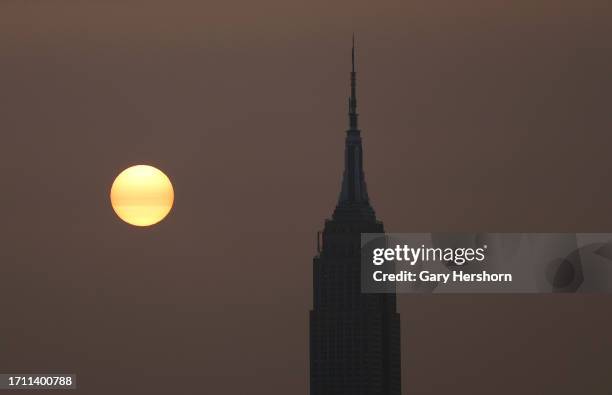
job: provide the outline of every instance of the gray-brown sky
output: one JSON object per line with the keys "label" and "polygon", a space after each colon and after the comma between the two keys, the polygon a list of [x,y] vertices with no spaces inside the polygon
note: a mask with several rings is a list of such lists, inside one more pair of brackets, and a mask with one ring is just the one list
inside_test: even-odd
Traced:
{"label": "gray-brown sky", "polygon": [[[311,305],[311,264],[317,232],[334,207],[340,180],[348,82],[350,33],[356,31],[358,39],[359,108],[364,136],[366,171],[372,201],[387,230],[398,232],[448,230],[522,231],[611,231],[612,171],[612,10],[607,1],[307,1],[31,1],[4,0],[0,5],[0,160],[2,221],[0,227],[0,372],[76,372],[83,394],[307,394],[308,309]],[[609,372],[612,324],[610,296],[405,296],[401,297],[404,394],[609,394],[612,382]],[[137,162],[156,165],[170,176],[176,188],[176,206],[164,223],[150,229],[133,228],[116,219],[107,197],[114,175]]]}

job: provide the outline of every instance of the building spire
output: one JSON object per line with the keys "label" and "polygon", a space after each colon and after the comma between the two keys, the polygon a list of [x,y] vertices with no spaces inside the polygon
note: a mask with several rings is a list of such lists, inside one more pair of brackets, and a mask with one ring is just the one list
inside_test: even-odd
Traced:
{"label": "building spire", "polygon": [[363,169],[363,154],[362,143],[357,121],[358,116],[357,111],[356,86],[355,57],[355,43],[353,34],[351,58],[352,62],[352,67],[350,75],[351,87],[351,93],[349,99],[349,127],[346,133],[345,148],[344,169],[340,194],[333,218],[337,220],[375,220],[375,214],[370,204],[365,179],[365,175]]}
{"label": "building spire", "polygon": [[351,78],[351,95],[349,98],[349,130],[358,130],[358,122],[356,90],[356,83],[355,60],[355,37],[353,32],[352,41],[352,50],[351,52],[352,66],[350,78]]}

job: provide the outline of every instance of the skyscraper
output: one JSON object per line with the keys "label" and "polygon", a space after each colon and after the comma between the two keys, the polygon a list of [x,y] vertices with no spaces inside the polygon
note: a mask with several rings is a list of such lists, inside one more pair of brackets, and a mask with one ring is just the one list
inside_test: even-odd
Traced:
{"label": "skyscraper", "polygon": [[344,170],[338,202],[331,219],[326,220],[318,252],[313,261],[313,309],[310,313],[310,395],[401,395],[400,323],[399,315],[396,311],[396,294],[366,294],[361,292],[360,253],[360,233],[384,233],[383,223],[378,221],[369,200],[363,168],[363,152],[357,112],[355,59],[355,46],[353,41],[352,52],[351,91],[348,104],[349,126],[346,132]]}

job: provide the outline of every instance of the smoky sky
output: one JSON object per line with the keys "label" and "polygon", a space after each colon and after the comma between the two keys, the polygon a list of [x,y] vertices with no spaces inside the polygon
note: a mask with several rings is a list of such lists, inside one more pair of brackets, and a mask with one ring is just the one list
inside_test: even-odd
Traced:
{"label": "smoky sky", "polygon": [[[364,144],[366,178],[373,206],[388,231],[611,232],[612,73],[612,10],[606,1],[295,1],[3,1],[0,5],[0,225],[0,372],[66,372],[78,374],[79,394],[308,394],[308,316],[312,294],[312,258],[316,252],[316,234],[331,214],[339,192],[347,108],[351,33],[357,37],[358,107]],[[403,394],[607,394],[612,386],[607,364],[612,347],[609,295],[488,295],[424,296],[400,295]],[[176,192],[175,208],[160,225],[145,229],[127,226],[114,215],[107,196],[114,177],[127,166],[143,163],[159,167],[171,178]]]}

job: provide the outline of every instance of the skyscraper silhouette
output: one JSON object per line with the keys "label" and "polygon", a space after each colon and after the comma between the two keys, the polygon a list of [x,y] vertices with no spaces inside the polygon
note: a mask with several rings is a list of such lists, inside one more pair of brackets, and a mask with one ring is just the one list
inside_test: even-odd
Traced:
{"label": "skyscraper silhouette", "polygon": [[310,395],[401,395],[400,324],[399,315],[396,311],[396,294],[366,294],[361,292],[360,249],[360,233],[384,233],[383,223],[377,220],[369,201],[363,169],[362,144],[358,122],[356,91],[355,47],[353,38],[352,57],[351,92],[348,104],[349,110],[349,127],[346,133],[344,171],[339,199],[331,219],[326,220],[318,252],[313,261],[313,309],[310,313]]}

